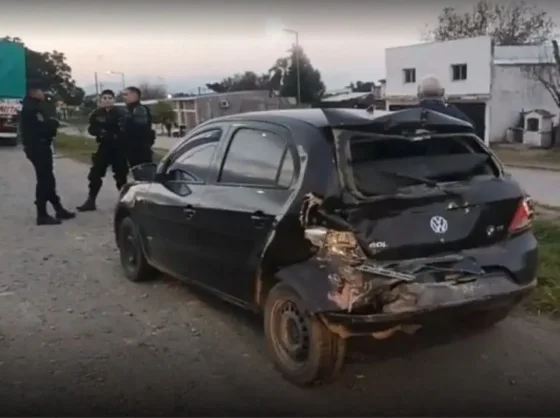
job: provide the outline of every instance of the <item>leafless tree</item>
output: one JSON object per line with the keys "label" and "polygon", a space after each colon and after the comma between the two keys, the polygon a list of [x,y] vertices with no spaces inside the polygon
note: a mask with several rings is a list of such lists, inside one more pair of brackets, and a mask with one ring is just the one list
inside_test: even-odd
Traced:
{"label": "leafless tree", "polygon": [[514,45],[537,44],[543,42],[549,38],[556,26],[547,12],[527,3],[523,0],[514,0],[503,3],[494,3],[488,0],[480,0],[470,11],[462,13],[451,7],[445,7],[438,17],[438,22],[436,28],[428,28],[422,36],[424,40],[433,41],[442,41],[469,38],[487,35],[491,36],[496,45]]}
{"label": "leafless tree", "polygon": [[558,43],[555,39],[549,42],[543,43],[540,48],[540,52],[538,55],[534,64],[524,65],[524,74],[538,81],[549,93],[559,108],[560,108],[560,51]]}

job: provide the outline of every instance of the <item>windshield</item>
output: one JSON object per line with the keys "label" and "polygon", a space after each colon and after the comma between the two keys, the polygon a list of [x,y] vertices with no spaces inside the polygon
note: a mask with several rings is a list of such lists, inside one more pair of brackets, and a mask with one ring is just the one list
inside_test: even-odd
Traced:
{"label": "windshield", "polygon": [[354,186],[363,194],[374,195],[393,193],[402,188],[421,184],[431,187],[440,187],[441,183],[467,181],[478,176],[497,176],[499,171],[484,148],[480,146],[479,140],[473,134],[443,135],[428,135],[419,140],[414,140],[403,138],[388,137],[355,134],[349,141],[346,149],[349,154],[346,159],[349,165]]}

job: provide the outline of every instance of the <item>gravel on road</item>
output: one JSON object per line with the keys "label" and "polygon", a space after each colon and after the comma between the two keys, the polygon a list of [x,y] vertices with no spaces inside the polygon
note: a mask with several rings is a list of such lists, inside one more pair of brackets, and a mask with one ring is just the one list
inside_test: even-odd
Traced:
{"label": "gravel on road", "polygon": [[[197,415],[232,416],[333,416],[398,415],[540,416],[560,411],[558,384],[560,380],[560,324],[518,313],[493,329],[469,336],[459,333],[427,332],[417,336],[379,342],[355,341],[342,376],[331,385],[305,390],[290,385],[281,378],[267,358],[259,319],[168,278],[140,286],[126,281],[121,273],[111,225],[112,211],[117,196],[112,178],[107,176],[95,213],[82,214],[58,227],[35,227],[33,201],[34,181],[32,168],[19,149],[0,149],[1,262],[0,301],[0,407],[2,415],[69,416],[174,416]],[[63,157],[55,161],[59,193],[67,206],[74,207],[85,199],[87,167]]]}

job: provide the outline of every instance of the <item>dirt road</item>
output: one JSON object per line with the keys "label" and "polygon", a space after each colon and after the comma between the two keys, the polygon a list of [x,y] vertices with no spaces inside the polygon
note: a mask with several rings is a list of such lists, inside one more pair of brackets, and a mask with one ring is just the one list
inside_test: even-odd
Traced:
{"label": "dirt road", "polygon": [[557,192],[560,181],[560,173],[555,171],[527,169],[520,168],[508,167],[507,171],[513,175],[531,196],[536,201],[540,203],[552,206],[560,207],[560,193]]}
{"label": "dirt road", "polygon": [[[308,390],[297,389],[281,379],[267,359],[258,320],[168,279],[145,285],[130,284],[121,275],[110,224],[112,207],[116,196],[112,179],[108,176],[100,198],[98,213],[83,214],[59,227],[36,227],[33,223],[33,172],[20,150],[0,148],[1,265],[0,298],[0,409],[3,415],[69,416],[178,415],[352,416],[367,415],[542,415],[559,410],[558,383],[560,379],[560,324],[517,315],[490,331],[468,337],[461,335],[445,337],[432,334],[375,345],[363,342],[355,343],[342,378],[330,386]],[[65,203],[73,207],[84,198],[86,167],[63,158],[55,161],[60,193]]]}

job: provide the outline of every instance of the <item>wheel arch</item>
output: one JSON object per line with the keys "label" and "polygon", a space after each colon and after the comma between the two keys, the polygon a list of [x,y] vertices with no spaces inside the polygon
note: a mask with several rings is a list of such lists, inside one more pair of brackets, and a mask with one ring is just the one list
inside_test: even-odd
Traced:
{"label": "wheel arch", "polygon": [[113,224],[115,238],[118,242],[118,235],[120,223],[126,218],[131,216],[131,212],[130,209],[125,206],[119,206],[116,210],[115,212]]}

